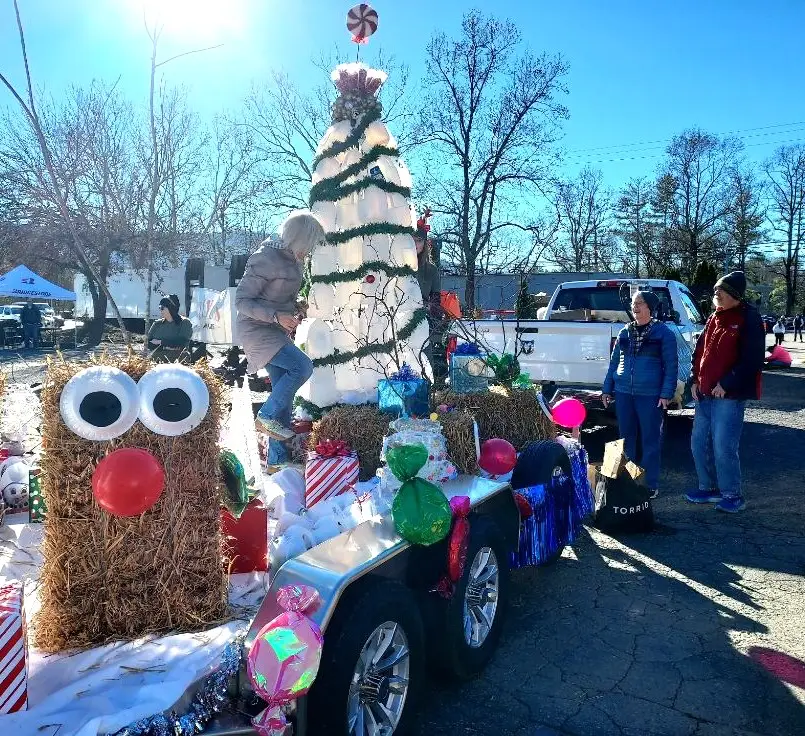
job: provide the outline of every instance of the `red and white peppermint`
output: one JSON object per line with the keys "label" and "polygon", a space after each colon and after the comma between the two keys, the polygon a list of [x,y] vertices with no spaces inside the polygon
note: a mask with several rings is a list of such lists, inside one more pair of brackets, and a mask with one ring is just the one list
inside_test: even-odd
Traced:
{"label": "red and white peppermint", "polygon": [[347,17],[347,28],[353,35],[353,40],[357,43],[362,43],[377,30],[378,24],[378,14],[371,6],[365,3],[362,3],[349,10]]}
{"label": "red and white peppermint", "polygon": [[12,584],[0,587],[0,714],[11,713],[27,709],[27,646],[22,584]]}

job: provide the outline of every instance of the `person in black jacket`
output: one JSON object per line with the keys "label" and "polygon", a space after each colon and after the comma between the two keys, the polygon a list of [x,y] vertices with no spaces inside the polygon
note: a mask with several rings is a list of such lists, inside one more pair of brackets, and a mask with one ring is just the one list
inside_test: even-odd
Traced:
{"label": "person in black jacket", "polygon": [[20,319],[23,331],[24,342],[26,348],[39,347],[39,334],[42,323],[42,317],[39,309],[29,297],[20,314]]}

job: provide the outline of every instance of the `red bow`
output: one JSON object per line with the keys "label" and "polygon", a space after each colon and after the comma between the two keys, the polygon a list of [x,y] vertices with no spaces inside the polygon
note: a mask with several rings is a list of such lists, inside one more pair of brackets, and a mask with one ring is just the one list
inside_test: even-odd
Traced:
{"label": "red bow", "polygon": [[348,443],[341,440],[323,440],[318,443],[315,448],[315,453],[321,457],[329,458],[340,457],[345,457],[351,455],[352,451]]}
{"label": "red bow", "polygon": [[422,217],[417,220],[417,230],[424,233],[428,233],[431,228],[427,221],[431,216],[431,212],[430,208],[426,208],[424,213]]}

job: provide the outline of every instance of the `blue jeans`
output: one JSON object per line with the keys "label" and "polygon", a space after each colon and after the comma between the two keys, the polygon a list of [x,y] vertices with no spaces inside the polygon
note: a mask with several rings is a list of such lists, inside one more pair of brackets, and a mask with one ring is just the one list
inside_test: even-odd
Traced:
{"label": "blue jeans", "polygon": [[[266,366],[271,382],[271,394],[257,414],[264,418],[278,420],[284,427],[289,427],[291,423],[293,400],[296,393],[307,381],[312,376],[313,366],[307,355],[294,345],[285,345]],[[269,445],[268,462],[272,464],[280,464],[288,461],[287,450],[282,442],[271,439]]]}
{"label": "blue jeans", "polygon": [[38,347],[39,339],[40,326],[36,324],[22,324],[25,347]]}
{"label": "blue jeans", "polygon": [[[648,488],[657,489],[659,485],[662,435],[664,412],[658,406],[659,396],[642,396],[616,392],[615,397],[615,405],[620,435],[624,440],[624,451],[628,458],[645,470],[645,482]],[[638,436],[640,441],[640,452],[638,452]]]}
{"label": "blue jeans", "polygon": [[741,496],[741,475],[739,455],[740,438],[744,419],[745,401],[700,397],[696,404],[695,414],[691,442],[691,447],[700,490],[719,490],[724,498],[736,498]]}

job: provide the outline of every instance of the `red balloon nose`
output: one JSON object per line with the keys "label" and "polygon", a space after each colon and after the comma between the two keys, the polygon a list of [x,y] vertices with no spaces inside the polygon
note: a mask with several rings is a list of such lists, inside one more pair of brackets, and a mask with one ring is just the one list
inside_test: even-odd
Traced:
{"label": "red balloon nose", "polygon": [[120,517],[136,516],[151,508],[159,499],[164,489],[165,481],[164,469],[158,460],[148,451],[140,448],[124,448],[110,453],[99,462],[92,476],[92,487],[94,496],[99,506],[112,515]]}

